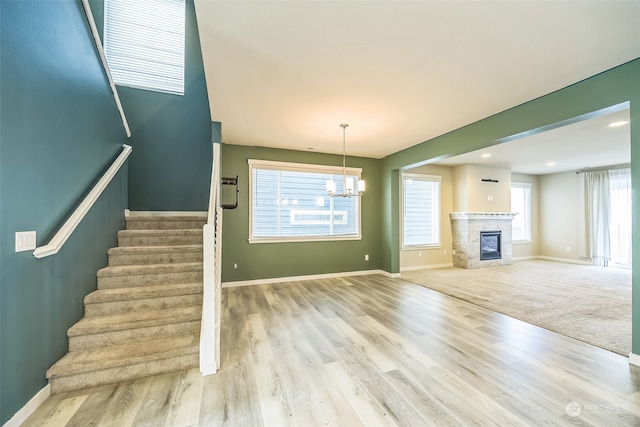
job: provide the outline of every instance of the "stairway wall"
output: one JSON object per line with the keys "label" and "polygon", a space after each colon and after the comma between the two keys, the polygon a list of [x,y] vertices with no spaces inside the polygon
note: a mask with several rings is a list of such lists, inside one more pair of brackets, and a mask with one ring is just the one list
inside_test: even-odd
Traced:
{"label": "stairway wall", "polygon": [[128,195],[127,163],[75,231],[59,254],[37,261],[30,252],[15,253],[14,232],[36,230],[38,245],[45,244],[104,170],[120,152],[126,136],[87,24],[81,2],[70,0],[52,1],[20,1],[0,1],[0,93],[0,234],[3,240],[0,249],[0,424],[4,424],[46,385],[45,370],[67,351],[66,330],[83,315],[82,297],[96,288],[96,270],[107,265],[106,250],[114,245],[117,230],[123,227]]}

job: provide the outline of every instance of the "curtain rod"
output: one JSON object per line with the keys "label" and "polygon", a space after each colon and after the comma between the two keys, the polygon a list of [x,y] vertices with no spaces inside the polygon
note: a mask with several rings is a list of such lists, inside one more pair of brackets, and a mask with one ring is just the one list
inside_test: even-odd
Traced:
{"label": "curtain rod", "polygon": [[626,164],[616,165],[603,167],[595,168],[587,168],[579,170],[575,172],[577,174],[596,171],[611,170],[628,168],[632,167],[631,166],[630,162]]}

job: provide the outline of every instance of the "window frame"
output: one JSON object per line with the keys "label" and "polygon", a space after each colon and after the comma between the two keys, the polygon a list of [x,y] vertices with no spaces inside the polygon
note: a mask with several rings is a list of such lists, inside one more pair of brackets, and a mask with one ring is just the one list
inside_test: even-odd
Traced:
{"label": "window frame", "polygon": [[[526,182],[512,181],[510,186],[511,196],[511,200],[513,201],[513,188],[525,189],[525,200],[524,213],[518,211],[515,219],[519,215],[524,215],[524,220],[525,238],[517,239],[513,236],[513,225],[512,228],[512,244],[527,244],[532,242],[532,182]],[[510,208],[514,213],[513,204],[512,202]]]}
{"label": "window frame", "polygon": [[[253,228],[253,202],[254,194],[253,169],[267,169],[281,171],[308,173],[324,173],[343,176],[343,167],[312,164],[297,163],[252,159],[248,159],[249,180],[248,178],[249,208],[249,234],[248,241],[250,244],[273,243],[308,242],[331,241],[350,241],[362,239],[362,205],[360,196],[352,196],[356,201],[356,208],[357,212],[355,216],[357,221],[356,234],[329,236],[307,236],[265,237],[254,237]],[[347,175],[355,176],[361,180],[362,168],[346,167],[345,171]],[[322,192],[329,197],[323,184]]]}
{"label": "window frame", "polygon": [[[413,173],[401,173],[400,180],[400,244],[401,250],[410,250],[433,249],[442,247],[442,223],[441,219],[442,211],[442,202],[441,198],[442,194],[441,188],[442,184],[442,176],[437,175]],[[435,242],[413,245],[405,245],[405,183],[407,179],[412,179],[433,182],[437,183],[437,194],[433,197],[437,205],[434,210],[434,226]]]}

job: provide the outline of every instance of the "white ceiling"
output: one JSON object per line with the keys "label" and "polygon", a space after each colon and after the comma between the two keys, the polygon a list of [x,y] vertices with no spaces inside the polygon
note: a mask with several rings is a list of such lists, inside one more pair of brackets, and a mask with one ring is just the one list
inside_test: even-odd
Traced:
{"label": "white ceiling", "polygon": [[[540,175],[626,164],[631,163],[629,116],[629,109],[623,111],[602,115],[558,128],[480,150],[449,158],[434,164],[450,166],[465,164],[475,164],[492,167],[509,168],[516,173]],[[608,126],[612,123],[627,121],[625,125],[613,127]]]}
{"label": "white ceiling", "polygon": [[342,153],[341,123],[347,123],[347,154],[380,158],[569,85],[616,66],[640,57],[640,0],[616,1],[481,1],[241,1],[195,0],[212,120],[222,122],[223,143]]}

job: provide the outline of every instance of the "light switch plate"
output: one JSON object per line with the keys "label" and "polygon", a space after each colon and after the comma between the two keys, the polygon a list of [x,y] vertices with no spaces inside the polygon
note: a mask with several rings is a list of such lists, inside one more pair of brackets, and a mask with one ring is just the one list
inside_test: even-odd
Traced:
{"label": "light switch plate", "polygon": [[34,250],[36,249],[36,231],[27,231],[23,232],[15,232],[15,252],[18,252]]}

